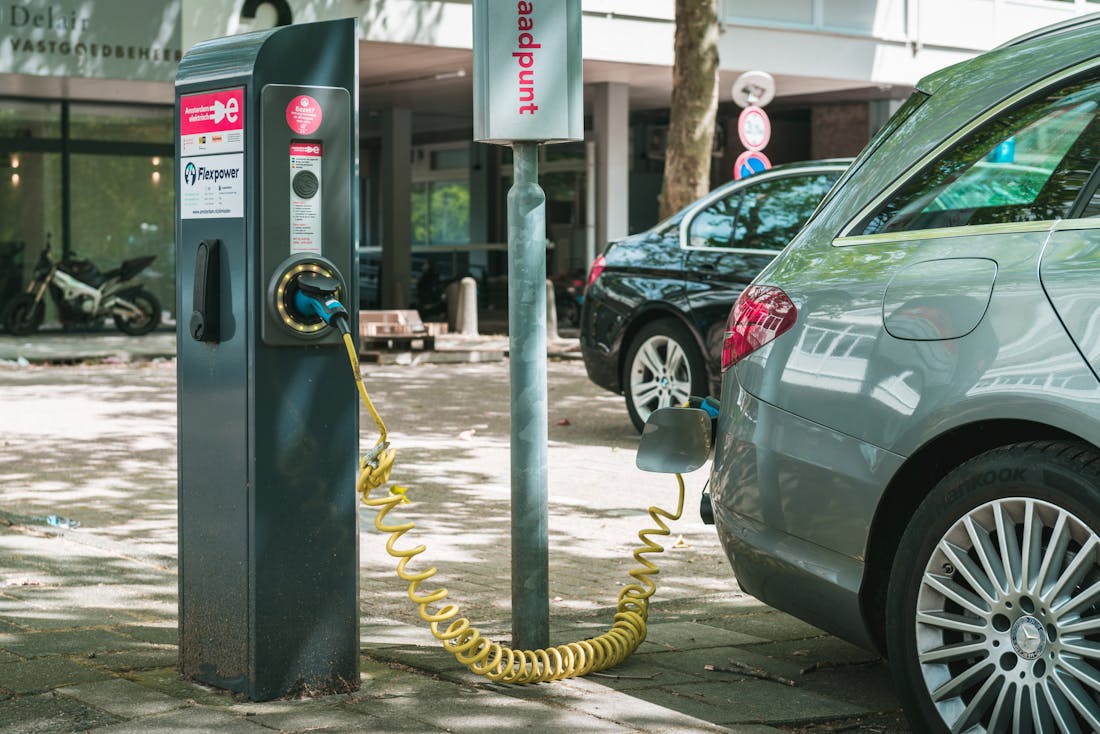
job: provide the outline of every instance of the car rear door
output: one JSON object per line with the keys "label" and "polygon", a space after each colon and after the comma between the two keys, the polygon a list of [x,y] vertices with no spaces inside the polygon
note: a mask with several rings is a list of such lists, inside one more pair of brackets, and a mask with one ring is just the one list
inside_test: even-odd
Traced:
{"label": "car rear door", "polygon": [[681,244],[685,253],[684,284],[691,315],[705,343],[705,354],[710,375],[720,375],[720,358],[726,320],[733,303],[741,292],[796,234],[843,171],[843,166],[833,169],[809,168],[759,174],[700,202],[699,206],[685,216],[680,229]]}

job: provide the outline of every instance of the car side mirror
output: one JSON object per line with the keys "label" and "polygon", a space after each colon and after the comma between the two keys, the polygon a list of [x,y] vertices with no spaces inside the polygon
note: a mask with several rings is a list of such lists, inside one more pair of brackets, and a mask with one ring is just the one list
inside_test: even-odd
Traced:
{"label": "car side mirror", "polygon": [[670,407],[658,409],[651,414],[644,427],[636,459],[636,466],[643,471],[663,473],[686,473],[696,470],[706,463],[711,447],[711,418],[706,411],[695,408]]}

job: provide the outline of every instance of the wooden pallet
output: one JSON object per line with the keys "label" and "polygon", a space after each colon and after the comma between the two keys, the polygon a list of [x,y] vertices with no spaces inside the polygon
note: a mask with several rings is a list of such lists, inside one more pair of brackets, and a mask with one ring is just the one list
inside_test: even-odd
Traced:
{"label": "wooden pallet", "polygon": [[431,351],[435,349],[435,336],[426,334],[391,334],[360,337],[360,352],[364,353],[369,351],[386,350]]}

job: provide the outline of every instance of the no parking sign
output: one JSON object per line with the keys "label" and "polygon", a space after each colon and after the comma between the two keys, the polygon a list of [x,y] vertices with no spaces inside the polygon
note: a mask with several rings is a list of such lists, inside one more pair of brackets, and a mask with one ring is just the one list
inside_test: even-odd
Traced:
{"label": "no parking sign", "polygon": [[742,152],[736,160],[734,166],[734,179],[738,180],[769,169],[771,166],[771,162],[762,152],[749,150]]}

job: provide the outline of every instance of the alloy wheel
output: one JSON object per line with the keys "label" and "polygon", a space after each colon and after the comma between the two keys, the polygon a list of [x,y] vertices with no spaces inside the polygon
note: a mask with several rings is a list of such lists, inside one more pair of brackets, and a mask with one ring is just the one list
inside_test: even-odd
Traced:
{"label": "alloy wheel", "polygon": [[930,700],[951,732],[1073,732],[1100,731],[1100,537],[1077,516],[1054,504],[1033,498],[1017,497],[996,500],[976,507],[958,520],[936,545],[923,572],[916,608],[916,647],[920,672]]}
{"label": "alloy wheel", "polygon": [[643,422],[657,409],[684,404],[691,395],[692,385],[691,365],[683,348],[675,339],[662,335],[655,335],[643,342],[633,358],[629,374],[629,389],[634,408]]}

